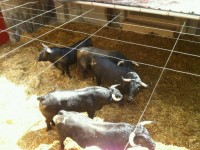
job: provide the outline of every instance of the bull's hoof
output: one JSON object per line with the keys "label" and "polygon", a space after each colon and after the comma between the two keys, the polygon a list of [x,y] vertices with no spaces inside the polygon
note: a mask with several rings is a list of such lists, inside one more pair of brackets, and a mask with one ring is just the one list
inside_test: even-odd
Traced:
{"label": "bull's hoof", "polygon": [[128,103],[133,103],[135,101],[131,100],[128,100]]}
{"label": "bull's hoof", "polygon": [[69,79],[71,79],[73,77],[70,75],[68,75]]}
{"label": "bull's hoof", "polygon": [[49,125],[46,130],[47,132],[52,129],[51,125],[50,127]]}

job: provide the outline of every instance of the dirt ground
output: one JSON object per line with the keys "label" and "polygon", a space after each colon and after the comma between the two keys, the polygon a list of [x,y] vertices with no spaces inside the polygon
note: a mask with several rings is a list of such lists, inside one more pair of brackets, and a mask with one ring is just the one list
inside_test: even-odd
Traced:
{"label": "dirt ground", "polygon": [[[52,64],[48,62],[37,62],[36,59],[42,48],[41,42],[35,41],[27,45],[20,48],[0,59],[0,88],[1,92],[0,99],[0,128],[3,133],[0,134],[0,149],[58,149],[59,145],[58,138],[54,130],[47,132],[45,130],[46,126],[43,117],[38,108],[37,96],[48,93],[53,90],[68,89],[76,89],[88,86],[97,85],[90,74],[84,81],[76,64],[70,68],[72,77],[70,80],[67,76],[63,76],[59,70],[54,67],[48,67]],[[157,142],[157,149],[167,150],[170,149],[185,149],[198,150],[200,146],[200,77],[165,70],[146,111],[143,116],[142,120],[153,120],[155,123],[147,127],[154,140]],[[124,122],[136,124],[144,109],[155,85],[161,73],[161,69],[141,64],[136,69],[141,78],[149,87],[140,91],[136,97],[133,103],[126,102],[124,107],[120,107],[116,104],[111,104],[96,112],[96,116],[110,122]],[[143,63],[155,65],[163,67],[170,53],[171,52],[114,41],[96,37],[91,37],[95,47],[106,49],[111,49],[120,51],[130,59]],[[151,34],[143,35],[132,32],[109,28],[105,28],[96,34],[115,39],[170,49],[174,46],[175,40],[167,38],[162,38]],[[176,53],[173,53],[167,67],[182,71],[200,74],[200,61],[199,57],[194,57]],[[67,46],[89,36],[82,34],[59,30],[57,30],[39,39]],[[175,50],[200,56],[200,48],[199,44],[179,41]],[[93,33],[100,27],[83,23],[70,23],[63,28],[81,31],[88,33]],[[31,39],[22,37],[21,42],[15,43],[8,43],[0,47],[0,57]],[[43,27],[32,34],[22,34],[31,38],[36,37],[52,29]],[[183,36],[181,38],[195,40],[195,38]],[[45,43],[49,46],[54,46],[56,45]],[[102,86],[109,86],[105,84]]]}

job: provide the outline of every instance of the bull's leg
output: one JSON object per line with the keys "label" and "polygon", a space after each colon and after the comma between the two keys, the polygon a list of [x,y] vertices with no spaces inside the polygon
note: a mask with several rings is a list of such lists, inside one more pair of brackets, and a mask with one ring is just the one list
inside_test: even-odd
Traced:
{"label": "bull's leg", "polygon": [[55,126],[55,123],[52,119],[51,122],[52,126]]}
{"label": "bull's leg", "polygon": [[65,71],[63,69],[62,71],[62,75],[65,75]]}
{"label": "bull's leg", "polygon": [[54,66],[59,69],[58,64],[56,63],[54,63]]}
{"label": "bull's leg", "polygon": [[101,78],[96,76],[96,82],[98,86],[101,84]]}
{"label": "bull's leg", "polygon": [[61,150],[64,150],[64,146],[63,141],[60,141],[60,146]]}
{"label": "bull's leg", "polygon": [[52,128],[50,124],[50,120],[48,119],[46,119],[46,122],[45,120],[47,127],[46,131],[48,131],[52,129]]}
{"label": "bull's leg", "polygon": [[82,71],[81,69],[83,79],[86,79],[87,70],[86,70],[82,68]]}
{"label": "bull's leg", "polygon": [[86,79],[86,73],[83,69],[82,72],[81,70],[83,79]]}
{"label": "bull's leg", "polygon": [[88,73],[87,69],[83,68],[82,73],[83,79],[86,79],[86,76]]}
{"label": "bull's leg", "polygon": [[65,71],[63,67],[61,67],[63,66],[58,63],[55,63],[54,66],[60,70],[62,71],[62,75],[66,74],[65,73]]}
{"label": "bull's leg", "polygon": [[78,61],[78,67],[82,74],[83,79],[87,78],[86,77],[86,69],[82,66],[81,62]]}
{"label": "bull's leg", "polygon": [[89,110],[88,112],[87,110],[88,116],[89,118],[93,119],[95,114],[95,111],[93,110]]}
{"label": "bull's leg", "polygon": [[66,74],[67,74],[69,78],[71,78],[70,71],[69,72],[69,67],[66,67]]}

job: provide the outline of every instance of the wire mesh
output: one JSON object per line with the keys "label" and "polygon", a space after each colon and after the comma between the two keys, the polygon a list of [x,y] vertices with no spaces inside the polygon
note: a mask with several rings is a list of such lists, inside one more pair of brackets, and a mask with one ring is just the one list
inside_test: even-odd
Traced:
{"label": "wire mesh", "polygon": [[[76,17],[58,26],[48,25],[37,23],[30,21],[32,19],[45,14],[51,11],[52,11],[51,9],[50,11],[46,11],[34,17],[27,20],[21,20],[17,19],[20,23],[8,28],[5,30],[1,30],[0,33],[3,32],[7,31],[12,28],[21,24],[28,22],[35,24],[38,24],[44,27],[49,27],[53,28],[53,29],[43,34],[42,34],[35,38],[31,38],[27,36],[28,39],[30,39],[29,41],[19,46],[7,53],[1,56],[0,57],[1,59],[5,57],[11,53],[32,42],[36,40],[42,42],[61,47],[66,47],[71,48],[66,45],[64,45],[47,41],[38,38],[42,37],[47,34],[58,29],[65,31],[76,32],[83,34],[87,36],[86,40],[91,37],[94,37],[103,38],[110,41],[121,42],[127,44],[139,45],[139,46],[143,47],[147,47],[152,49],[156,49],[166,51],[169,53],[168,59],[164,62],[164,65],[159,66],[151,64],[140,62],[137,61],[137,63],[148,66],[149,67],[153,67],[159,69],[161,69],[161,73],[160,73],[156,83],[151,92],[147,102],[144,109],[143,110],[140,117],[139,116],[138,123],[139,123],[143,117],[144,113],[145,113],[150,102],[161,79],[164,72],[165,71],[171,71],[193,76],[200,77],[200,75],[198,74],[185,71],[178,70],[170,68],[167,67],[169,61],[174,53],[181,54],[191,57],[195,57],[199,58],[200,56],[198,55],[176,51],[175,48],[178,42],[182,40],[182,41],[186,42],[195,42],[198,44],[199,42],[188,40],[180,39],[181,34],[186,34],[188,33],[182,33],[183,27],[197,28],[195,27],[187,26],[183,25],[181,30],[180,32],[174,31],[171,32],[175,32],[179,34],[177,38],[171,38],[176,41],[171,49],[162,48],[154,46],[137,43],[121,40],[117,39],[113,39],[111,38],[98,35],[95,35],[98,33],[104,28],[111,22],[117,23],[120,24],[124,24],[122,23],[112,21],[114,20],[122,14],[115,16],[112,20],[108,21],[94,18],[86,17],[84,18],[87,18],[95,20],[100,20],[106,22],[106,23],[93,33],[89,33],[79,31],[71,30],[63,28],[61,27],[63,26],[70,22],[75,21],[79,18],[84,16],[84,15],[89,13],[93,11],[93,10],[86,11],[81,14],[82,15],[77,15],[65,14],[71,16]],[[31,81],[36,77],[44,72],[49,68],[55,63],[54,61],[54,63],[50,65],[43,70],[38,74],[35,75],[27,82],[23,84],[26,84]],[[76,46],[75,48],[72,48],[70,52],[66,54],[66,55],[70,53],[71,51],[76,50]],[[193,36],[197,37],[200,35],[188,34]],[[16,6],[16,8],[24,6],[22,5],[20,6]],[[54,10],[63,6],[56,7],[58,8],[52,9]],[[17,33],[8,32],[11,34],[15,34]],[[141,26],[139,27],[145,28],[145,26]],[[11,8],[15,10],[15,7]],[[159,29],[157,30],[163,30],[161,29],[157,28]],[[21,36],[27,37],[23,35],[22,35]],[[11,18],[7,18],[5,19],[9,19]],[[172,31],[166,30],[170,32]],[[131,60],[127,60],[125,61],[129,61]]]}

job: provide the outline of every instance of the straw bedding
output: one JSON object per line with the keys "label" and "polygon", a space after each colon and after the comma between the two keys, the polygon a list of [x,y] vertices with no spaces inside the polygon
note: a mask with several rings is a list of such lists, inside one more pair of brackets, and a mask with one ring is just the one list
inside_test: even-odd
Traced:
{"label": "straw bedding", "polygon": [[[91,72],[84,81],[76,64],[70,67],[72,78],[70,79],[66,76],[61,75],[61,71],[52,66],[45,70],[51,63],[47,62],[37,62],[36,59],[42,48],[41,42],[35,41],[25,46],[24,46],[0,60],[0,64],[1,88],[8,93],[1,97],[0,114],[7,114],[12,111],[10,118],[3,117],[0,121],[0,128],[6,132],[0,135],[0,144],[3,148],[26,149],[59,149],[59,143],[58,138],[54,130],[47,132],[45,130],[46,126],[44,121],[44,117],[40,114],[36,97],[40,95],[45,94],[53,90],[70,89],[76,89],[88,86],[96,85]],[[147,127],[154,140],[158,142],[156,149],[168,150],[175,149],[180,150],[187,149],[197,150],[200,146],[200,81],[199,77],[178,73],[165,70],[163,75],[145,112],[142,120],[154,120],[156,123],[148,126]],[[144,109],[161,72],[162,69],[141,65],[136,69],[142,80],[149,85],[149,88],[141,90],[135,98],[133,103],[126,102],[124,106],[120,107],[116,104],[108,105],[96,113],[96,116],[108,121],[115,122],[127,122],[132,124],[136,124]],[[160,66],[164,66],[170,52],[135,45],[127,44],[115,41],[111,41],[101,38],[91,37],[95,47],[111,50],[117,50],[125,54],[128,58],[136,61]],[[126,41],[170,49],[174,46],[175,39],[161,38],[154,35],[143,35],[132,32],[109,28],[105,28],[96,34],[99,35]],[[198,58],[174,53],[171,58],[167,66],[169,68],[200,74],[200,59]],[[87,37],[87,35],[57,30],[39,39],[67,46]],[[197,44],[180,41],[174,50],[200,55],[200,46]],[[92,33],[100,27],[83,23],[70,23],[63,28]],[[19,43],[8,43],[1,47],[0,54],[2,55],[12,50],[22,44],[30,40],[30,39],[23,37]],[[38,36],[52,29],[43,27],[31,34],[22,34],[26,36],[33,38]],[[15,93],[23,93],[20,99]],[[191,37],[182,36],[181,38],[191,39]],[[9,138],[15,134],[16,139]],[[49,46],[54,46],[56,45],[44,43]],[[106,83],[101,86],[109,86]],[[14,97],[9,97],[12,93]],[[9,107],[14,104],[13,108]]]}

